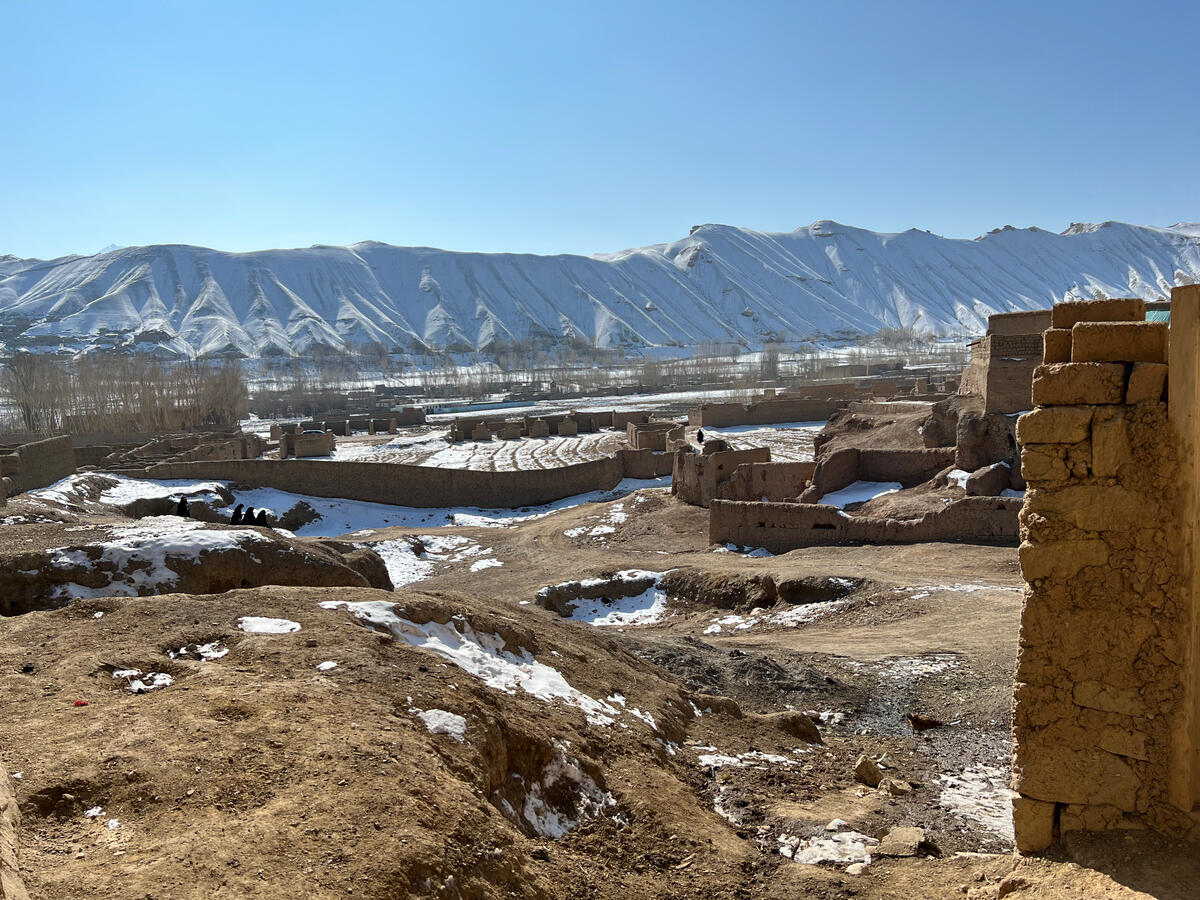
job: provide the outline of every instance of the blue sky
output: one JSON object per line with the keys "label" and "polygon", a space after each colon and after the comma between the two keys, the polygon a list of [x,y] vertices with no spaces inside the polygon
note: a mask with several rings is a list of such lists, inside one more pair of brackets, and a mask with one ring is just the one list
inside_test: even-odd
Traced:
{"label": "blue sky", "polygon": [[1073,220],[1161,224],[1200,219],[1200,104],[1194,67],[1200,18],[1196,3],[911,2],[546,3],[79,2],[0,1],[5,38],[0,56],[0,253],[48,257],[116,244],[191,243],[236,250],[373,240],[465,250],[592,253],[677,239],[692,225],[711,221],[781,232],[825,218],[884,231],[917,227],[966,238],[1003,224],[1061,229]]}

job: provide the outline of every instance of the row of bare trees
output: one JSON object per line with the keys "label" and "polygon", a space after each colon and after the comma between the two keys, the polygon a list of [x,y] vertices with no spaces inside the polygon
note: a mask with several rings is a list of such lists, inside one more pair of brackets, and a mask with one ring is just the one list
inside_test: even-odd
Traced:
{"label": "row of bare trees", "polygon": [[7,427],[51,434],[64,432],[81,433],[173,431],[236,425],[245,414],[247,387],[241,366],[236,360],[167,362],[135,355],[107,356],[91,355],[74,359],[51,355],[21,353],[4,362],[0,369],[0,394],[9,410]]}

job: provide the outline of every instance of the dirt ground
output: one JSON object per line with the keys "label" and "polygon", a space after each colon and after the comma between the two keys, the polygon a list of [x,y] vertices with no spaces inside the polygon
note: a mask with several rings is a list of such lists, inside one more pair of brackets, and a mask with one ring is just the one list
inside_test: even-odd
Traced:
{"label": "dirt ground", "polygon": [[[1197,897],[1200,875],[1142,834],[1066,848],[1080,861],[1016,858],[1002,815],[1010,752],[1010,701],[1022,588],[1015,548],[943,544],[816,548],[768,558],[708,545],[705,511],[679,503],[664,490],[647,490],[611,503],[588,504],[508,527],[452,529],[491,551],[487,568],[471,555],[437,562],[430,577],[392,593],[352,587],[261,587],[216,594],[87,599],[61,609],[0,619],[0,767],[8,771],[23,815],[19,833],[22,874],[34,900],[77,898],[634,898]],[[538,598],[544,587],[631,570],[672,574],[663,606],[641,624],[596,625],[562,617]],[[901,825],[924,829],[924,842],[897,858],[870,844],[872,863],[853,875],[847,862],[803,865],[782,852],[853,834],[875,841]],[[52,546],[82,519],[74,513],[60,521],[0,526],[0,544]],[[288,620],[298,631],[252,634],[240,626],[247,615]],[[892,785],[874,789],[854,777],[860,755],[875,760]],[[132,669],[169,676],[168,686],[134,694]],[[369,546],[430,532],[391,529],[354,537]],[[916,735],[905,717],[911,712],[943,723]]]}

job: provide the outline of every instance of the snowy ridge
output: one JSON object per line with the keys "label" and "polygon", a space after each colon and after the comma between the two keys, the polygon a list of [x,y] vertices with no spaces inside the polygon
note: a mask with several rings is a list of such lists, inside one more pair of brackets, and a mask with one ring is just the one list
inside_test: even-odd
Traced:
{"label": "snowy ridge", "polygon": [[974,240],[950,239],[915,229],[892,235],[821,221],[789,233],[768,233],[721,225],[699,225],[682,241],[592,256],[464,253],[375,243],[234,254],[180,244],[132,247],[47,261],[0,256],[0,338],[7,347],[129,347],[180,356],[234,354],[250,357],[306,354],[314,348],[380,343],[406,350],[487,350],[530,338],[542,346],[573,339],[599,347],[685,347],[707,340],[736,340],[746,345],[913,325],[949,335],[983,333],[988,314],[1046,307],[1057,300],[1112,295],[1164,299],[1172,286],[1200,281],[1200,226],[1188,222],[1165,228],[1116,223],[1074,224],[1060,235],[1038,229],[1001,228]]}

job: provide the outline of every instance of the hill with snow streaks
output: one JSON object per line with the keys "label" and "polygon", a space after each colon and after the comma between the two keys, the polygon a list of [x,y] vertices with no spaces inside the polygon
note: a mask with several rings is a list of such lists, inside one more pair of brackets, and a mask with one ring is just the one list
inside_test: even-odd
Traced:
{"label": "hill with snow streaks", "polygon": [[292,355],[378,343],[407,351],[484,351],[527,342],[544,347],[566,340],[598,347],[686,347],[706,341],[737,341],[752,347],[770,340],[791,341],[909,325],[947,335],[983,333],[988,314],[1046,307],[1057,300],[1111,296],[1167,297],[1172,286],[1200,281],[1200,226],[1188,222],[1165,228],[1121,224],[1073,225],[1063,233],[1005,227],[973,240],[949,239],[916,229],[892,235],[821,221],[789,233],[767,233],[721,225],[700,225],[681,241],[592,256],[466,253],[375,243],[236,253],[179,245],[131,247],[47,261],[0,256],[0,341],[8,351],[21,348],[81,350],[120,347],[180,356],[239,355],[249,357]]}

